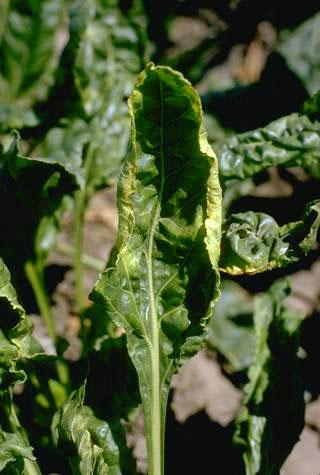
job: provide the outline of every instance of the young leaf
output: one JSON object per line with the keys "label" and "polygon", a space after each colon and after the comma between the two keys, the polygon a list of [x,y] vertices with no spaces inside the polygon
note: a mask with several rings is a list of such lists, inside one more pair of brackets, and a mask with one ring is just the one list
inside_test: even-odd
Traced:
{"label": "young leaf", "polygon": [[297,260],[312,249],[315,245],[320,224],[320,201],[315,201],[306,205],[302,220],[284,225],[280,227],[273,218],[267,214],[249,211],[244,213],[233,214],[225,221],[222,242],[222,249],[220,261],[220,270],[232,275],[257,273],[285,266]]}
{"label": "young leaf", "polygon": [[304,403],[300,372],[299,360],[297,354],[299,343],[299,328],[302,321],[301,315],[290,310],[284,306],[283,301],[289,292],[288,282],[282,280],[274,283],[268,292],[255,298],[254,319],[254,325],[256,337],[255,354],[252,364],[248,372],[249,381],[244,388],[245,393],[244,408],[238,417],[235,441],[239,445],[242,452],[246,470],[246,475],[279,475],[281,467],[293,446],[297,442],[304,423]]}
{"label": "young leaf", "polygon": [[171,377],[183,361],[196,353],[203,343],[205,324],[211,312],[213,302],[218,295],[219,278],[217,266],[220,246],[221,206],[221,193],[218,180],[216,158],[207,142],[203,128],[200,100],[190,84],[178,73],[168,68],[150,64],[141,75],[129,102],[129,106],[132,122],[132,150],[126,160],[119,183],[118,194],[119,229],[115,248],[108,266],[98,282],[92,294],[92,299],[102,305],[116,324],[126,329],[129,354],[137,370],[145,417],[150,475],[161,475],[164,469],[163,455],[166,403]]}
{"label": "young leaf", "polygon": [[223,145],[219,156],[221,178],[226,187],[233,182],[249,178],[271,166],[280,166],[290,167],[299,166],[305,169],[307,173],[316,178],[320,178],[320,123],[311,121],[307,116],[295,113],[272,122],[265,127],[234,136]]}
{"label": "young leaf", "polygon": [[0,44],[0,128],[6,129],[37,125],[37,120],[32,110],[35,101],[46,98],[48,88],[53,81],[53,74],[57,64],[56,41],[56,34],[61,25],[63,10],[63,0],[26,0],[22,2],[18,0],[11,0],[3,17],[2,36]]}
{"label": "young leaf", "polygon": [[95,475],[121,475],[119,463],[119,450],[113,439],[111,431],[107,423],[96,418],[90,408],[84,405],[84,385],[77,391],[73,392],[62,408],[58,411],[54,417],[52,425],[53,436],[56,444],[70,457],[71,466],[75,472],[84,475],[92,474]]}

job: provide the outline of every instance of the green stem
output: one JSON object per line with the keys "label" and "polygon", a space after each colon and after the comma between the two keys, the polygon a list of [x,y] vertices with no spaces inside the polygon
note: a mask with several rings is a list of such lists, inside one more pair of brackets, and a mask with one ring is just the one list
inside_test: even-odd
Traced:
{"label": "green stem", "polygon": [[93,146],[89,146],[86,157],[84,167],[85,183],[82,189],[78,190],[75,195],[75,249],[74,262],[75,284],[75,297],[77,312],[81,313],[85,306],[85,295],[83,281],[83,256],[84,228],[84,218],[87,201],[87,184],[89,181],[90,172],[94,157],[94,150]]}
{"label": "green stem", "polygon": [[[82,253],[82,263],[86,268],[94,270],[98,272],[102,272],[104,270],[105,264],[104,262],[99,259],[85,253]],[[75,250],[70,244],[64,242],[58,241],[56,244],[56,250],[61,254],[71,258],[74,259],[76,251]]]}
{"label": "green stem", "polygon": [[45,288],[43,276],[38,270],[34,262],[28,260],[25,265],[25,272],[33,290],[39,309],[42,318],[46,326],[49,336],[55,344],[57,338],[55,326],[53,317],[50,305]]}
{"label": "green stem", "polygon": [[74,264],[75,286],[75,297],[76,309],[80,315],[85,305],[85,301],[84,297],[85,295],[83,281],[83,262],[82,258],[83,252],[84,228],[85,197],[84,190],[80,190],[76,192],[75,201],[75,241]]}

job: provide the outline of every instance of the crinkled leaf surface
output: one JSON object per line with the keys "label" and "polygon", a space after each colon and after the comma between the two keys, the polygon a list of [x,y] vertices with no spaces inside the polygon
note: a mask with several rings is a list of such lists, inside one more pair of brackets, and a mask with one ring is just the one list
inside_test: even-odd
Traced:
{"label": "crinkled leaf surface", "polygon": [[222,243],[222,249],[220,261],[220,269],[232,275],[243,274],[252,274],[285,266],[296,261],[315,246],[320,223],[320,201],[315,201],[308,204],[305,208],[302,220],[281,226],[268,214],[251,211],[230,215],[224,224]]}
{"label": "crinkled leaf surface", "polygon": [[0,386],[1,396],[12,385],[18,382],[24,382],[26,378],[26,374],[22,367],[21,363],[26,359],[40,357],[44,354],[43,349],[32,336],[32,332],[33,326],[31,320],[27,317],[23,307],[19,304],[15,290],[11,283],[10,273],[0,257],[0,310],[1,314],[0,323]]}
{"label": "crinkled leaf surface", "polygon": [[[35,457],[33,455],[31,447],[27,447],[23,439],[20,434],[6,432],[0,429],[0,469],[3,473],[12,474],[24,473],[23,466],[24,466],[23,459],[27,459],[31,461],[35,461]],[[11,462],[12,466],[10,467]]]}
{"label": "crinkled leaf surface", "polygon": [[45,98],[49,87],[53,81],[53,74],[57,64],[56,41],[56,35],[61,24],[64,0],[26,0],[22,2],[18,0],[10,0],[7,4],[7,8],[2,11],[0,49],[0,128],[17,128],[36,125],[37,120],[32,110],[35,101]]}
{"label": "crinkled leaf surface", "polygon": [[281,467],[293,446],[298,440],[304,424],[304,403],[301,379],[300,363],[297,354],[299,343],[299,329],[302,319],[301,315],[285,307],[283,301],[289,293],[289,287],[287,282],[283,280],[274,283],[269,291],[256,297],[254,311],[254,324],[256,339],[254,359],[248,373],[249,381],[245,387],[244,409],[238,418],[235,442],[240,445],[246,469],[246,475],[279,475]]}
{"label": "crinkled leaf surface", "polygon": [[70,154],[77,157],[78,174],[81,176],[84,188],[85,199],[88,200],[96,190],[118,178],[121,166],[121,162],[127,151],[130,134],[130,120],[126,100],[131,92],[138,73],[143,69],[145,52],[144,26],[138,0],[132,1],[123,13],[117,0],[86,0],[82,1],[76,0],[72,5],[70,12],[70,39],[63,56],[61,68],[66,69],[65,75],[70,81],[70,71],[72,79],[70,95],[77,107],[73,113],[76,118],[70,118],[60,127],[56,127],[49,131],[41,148],[41,153],[65,160]]}
{"label": "crinkled leaf surface", "polygon": [[277,120],[271,123],[265,127],[234,136],[224,144],[219,155],[220,171],[222,181],[227,186],[235,181],[243,180],[249,178],[271,166],[280,166],[290,167],[299,166],[305,169],[307,173],[316,178],[320,178],[320,122],[313,122],[306,116],[295,113]]}
{"label": "crinkled leaf surface", "polygon": [[[217,297],[219,280],[217,266],[220,247],[221,197],[216,159],[208,144],[202,126],[201,106],[198,96],[189,83],[178,73],[168,68],[150,64],[141,75],[129,102],[132,121],[132,150],[125,162],[118,188],[119,229],[115,249],[106,271],[102,275],[92,294],[93,300],[102,305],[116,324],[126,329],[129,353],[137,370],[145,415],[149,455],[149,463],[152,464],[151,447],[161,432],[161,446],[156,449],[161,455],[163,448],[163,432],[167,395],[171,377],[184,359],[192,356],[202,346],[205,323],[211,312],[213,300]],[[157,418],[161,412],[161,421]],[[154,468],[150,465],[150,474]]]}
{"label": "crinkled leaf surface", "polygon": [[[10,147],[5,150],[3,146],[0,147],[0,200],[2,227],[0,238],[0,254],[4,259],[9,267],[15,284],[20,279],[25,262],[30,259],[41,263],[45,260],[52,245],[52,228],[59,228],[59,221],[55,213],[60,207],[62,200],[66,194],[73,192],[78,187],[77,178],[56,160],[48,158],[30,159],[20,155],[18,147],[18,136],[14,135]],[[45,228],[50,228],[48,234]]]}
{"label": "crinkled leaf surface", "polygon": [[253,300],[251,296],[234,281],[224,280],[221,286],[221,295],[216,304],[208,326],[208,332],[207,345],[211,348],[220,352],[231,366],[234,371],[240,371],[249,367],[251,363],[254,353],[255,336],[253,326]]}
{"label": "crinkled leaf surface", "polygon": [[289,67],[293,70],[302,81],[310,94],[314,94],[319,89],[320,81],[320,60],[319,56],[320,38],[320,13],[309,19],[292,31],[287,30],[280,34],[278,49],[285,58]]}
{"label": "crinkled leaf surface", "polygon": [[52,426],[53,436],[59,447],[70,457],[72,465],[76,472],[82,475],[121,475],[119,464],[119,449],[115,443],[110,429],[107,423],[95,417],[92,410],[88,407],[84,405],[84,386],[72,393],[61,409],[55,414]]}

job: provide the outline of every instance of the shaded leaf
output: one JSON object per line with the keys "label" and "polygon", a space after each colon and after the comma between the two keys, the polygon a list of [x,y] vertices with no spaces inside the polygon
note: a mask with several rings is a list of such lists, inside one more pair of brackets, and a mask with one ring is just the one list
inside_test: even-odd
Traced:
{"label": "shaded leaf", "polygon": [[248,372],[249,380],[244,389],[245,393],[244,408],[237,420],[237,427],[235,435],[235,442],[240,445],[246,469],[246,475],[278,475],[282,465],[294,445],[298,440],[304,424],[304,403],[299,360],[297,356],[299,345],[299,328],[302,321],[301,315],[285,307],[283,301],[289,293],[289,287],[287,282],[282,280],[274,283],[269,291],[256,297],[254,311],[254,325],[256,337],[255,354],[252,364]]}
{"label": "shaded leaf", "polygon": [[36,101],[42,100],[46,97],[49,86],[52,84],[54,71],[58,61],[56,50],[56,35],[61,25],[63,10],[63,0],[26,0],[22,2],[18,0],[11,0],[7,5],[7,9],[3,13],[1,30],[3,35],[0,45],[0,128],[6,129],[37,125],[37,120],[32,108]]}
{"label": "shaded leaf", "polygon": [[320,201],[315,201],[306,205],[302,219],[299,221],[280,226],[276,222],[271,216],[263,213],[249,211],[244,213],[233,214],[229,216],[224,225],[220,263],[220,269],[232,275],[243,274],[252,274],[286,266],[309,252],[316,244],[318,231],[320,224]]}
{"label": "shaded leaf", "polygon": [[289,67],[301,79],[309,93],[313,94],[319,89],[320,79],[320,60],[319,56],[320,36],[320,15],[319,13],[304,22],[292,31],[287,30],[282,32],[279,39],[278,49],[285,58]]}
{"label": "shaded leaf", "polygon": [[27,316],[22,306],[19,304],[15,290],[10,281],[10,273],[0,257],[0,311],[1,315],[0,326],[0,392],[3,396],[10,386],[18,382],[25,382],[26,376],[21,363],[26,359],[44,356],[43,349],[32,336],[32,332],[33,326],[31,321]]}
{"label": "shaded leaf", "polygon": [[237,181],[244,180],[272,166],[282,166],[289,167],[300,166],[309,174],[316,178],[320,178],[320,123],[311,121],[307,116],[295,113],[272,122],[265,127],[234,136],[222,147],[219,156],[221,178],[226,187]]}
{"label": "shaded leaf", "polygon": [[15,285],[19,285],[24,278],[22,274],[24,266],[27,260],[38,261],[39,266],[42,266],[53,243],[54,230],[59,228],[58,211],[65,195],[72,192],[79,186],[75,177],[69,170],[70,162],[67,169],[53,158],[36,158],[30,159],[21,155],[18,148],[19,138],[15,133],[8,149],[4,149],[1,144],[0,149],[0,193],[2,228],[0,239],[0,254],[9,266]]}
{"label": "shaded leaf", "polygon": [[[16,433],[12,433],[6,432],[0,429],[0,471],[6,471],[3,473],[12,474],[18,474],[24,473],[24,463],[23,459],[27,459],[34,462],[35,458],[32,452],[32,448],[27,446],[20,434]],[[12,464],[11,468],[10,466],[11,462]]]}
{"label": "shaded leaf", "polygon": [[303,113],[308,116],[313,120],[318,120],[319,122],[320,116],[320,89],[319,91],[307,100],[303,105]]}
{"label": "shaded leaf", "polygon": [[205,324],[218,293],[219,279],[217,265],[220,246],[221,194],[217,176],[216,158],[208,144],[202,126],[202,118],[200,101],[196,93],[182,75],[168,68],[150,64],[141,75],[128,104],[132,119],[132,150],[126,160],[119,183],[118,194],[119,229],[115,248],[106,271],[102,275],[92,294],[92,299],[101,305],[116,324],[125,328],[129,353],[137,370],[145,416],[149,455],[150,473],[154,470],[153,464],[152,445],[157,443],[156,437],[163,448],[163,430],[167,396],[171,378],[181,362],[195,354],[203,344]]}
{"label": "shaded leaf", "polygon": [[221,295],[214,308],[213,313],[208,326],[208,334],[207,343],[210,348],[218,350],[231,365],[234,371],[240,371],[249,367],[251,363],[254,352],[254,346],[255,338],[253,326],[253,300],[247,292],[234,282],[226,280],[222,282],[221,289]]}
{"label": "shaded leaf", "polygon": [[107,423],[95,417],[92,410],[88,407],[84,405],[84,386],[77,391],[73,392],[62,408],[58,411],[54,417],[52,425],[53,437],[58,445],[71,459],[72,466],[76,471],[82,475],[94,474],[99,475],[121,475],[119,464],[119,450],[113,439],[111,431]]}

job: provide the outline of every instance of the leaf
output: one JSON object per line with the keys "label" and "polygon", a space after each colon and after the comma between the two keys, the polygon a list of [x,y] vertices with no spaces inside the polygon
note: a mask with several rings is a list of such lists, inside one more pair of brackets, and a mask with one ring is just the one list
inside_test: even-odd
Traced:
{"label": "leaf", "polygon": [[15,290],[11,283],[10,273],[0,257],[0,311],[1,315],[0,326],[0,396],[5,396],[6,392],[10,386],[16,383],[23,383],[26,379],[26,374],[22,366],[22,362],[27,359],[38,358],[44,356],[44,351],[32,335],[33,326],[31,321],[27,316],[22,306],[19,304]]}
{"label": "leaf", "polygon": [[[23,466],[24,466],[23,459],[27,459],[31,461],[35,461],[35,457],[33,455],[31,447],[27,447],[23,438],[19,435],[21,434],[5,432],[0,427],[0,471],[5,471],[4,473],[10,474],[17,473],[24,473]],[[15,466],[9,468],[8,466],[12,461]],[[20,469],[19,471],[18,466]]]}
{"label": "leaf", "polygon": [[262,128],[234,136],[224,144],[219,155],[219,159],[221,179],[226,187],[237,181],[249,178],[271,166],[281,166],[290,167],[299,166],[305,169],[307,173],[316,178],[320,178],[320,123],[311,121],[307,116],[294,113],[277,120]]}
{"label": "leaf", "polygon": [[0,128],[7,129],[37,125],[37,120],[32,110],[36,101],[45,99],[49,87],[53,81],[53,76],[58,60],[56,49],[56,35],[61,25],[63,10],[63,0],[26,0],[22,2],[18,0],[11,0],[8,5],[2,28],[3,36],[0,45]]}
{"label": "leaf", "polygon": [[132,122],[132,150],[125,161],[118,187],[119,227],[115,249],[107,268],[100,278],[91,296],[94,301],[102,305],[107,313],[117,325],[126,328],[129,353],[138,373],[140,389],[145,415],[150,475],[160,474],[163,470],[163,434],[167,397],[171,378],[183,361],[194,355],[203,344],[205,325],[218,294],[219,278],[217,267],[220,245],[221,207],[221,193],[218,181],[216,159],[207,142],[203,128],[200,100],[190,84],[178,73],[168,68],[149,64],[139,79],[129,101],[129,106]]}
{"label": "leaf", "polygon": [[[56,213],[60,208],[62,201],[66,194],[73,192],[78,186],[76,178],[69,170],[70,164],[65,168],[59,162],[49,158],[36,158],[30,159],[19,154],[19,136],[15,134],[10,145],[6,151],[0,144],[0,194],[2,229],[0,240],[0,256],[5,260],[11,271],[14,284],[20,286],[24,278],[22,274],[25,263],[29,260],[37,261],[40,268],[46,259],[52,245],[52,235],[53,229],[59,229],[59,221]],[[50,234],[44,231],[49,227]]]}
{"label": "leaf", "polygon": [[319,91],[307,100],[305,102],[303,105],[303,113],[308,116],[309,116],[311,120],[315,120],[319,121],[320,117],[320,89]]}
{"label": "leaf", "polygon": [[119,450],[113,439],[111,431],[107,423],[95,417],[92,410],[88,407],[84,405],[84,385],[77,391],[73,392],[62,408],[58,411],[54,417],[52,425],[53,436],[56,443],[71,458],[73,467],[82,475],[94,474],[99,475],[121,475],[119,464]]}
{"label": "leaf", "polygon": [[304,22],[292,31],[286,30],[280,34],[278,49],[285,59],[288,65],[297,75],[301,79],[309,93],[313,94],[319,89],[320,77],[320,61],[319,57],[320,35],[320,15],[319,13]]}
{"label": "leaf", "polygon": [[224,224],[220,264],[220,269],[232,275],[247,274],[253,274],[285,266],[296,261],[311,250],[316,244],[318,231],[320,224],[320,201],[314,201],[306,205],[303,215],[302,220],[280,226],[276,222],[271,216],[264,213],[250,211],[243,213],[231,214]]}
{"label": "leaf", "polygon": [[285,307],[283,302],[289,291],[289,286],[285,279],[274,283],[267,293],[259,295],[255,298],[254,323],[256,337],[255,356],[248,372],[249,380],[245,387],[244,409],[237,419],[237,427],[235,435],[235,441],[241,449],[246,469],[246,475],[278,475],[282,465],[294,445],[298,440],[304,424],[304,403],[301,379],[300,364],[297,354],[299,346],[299,328],[302,321],[301,315]]}
{"label": "leaf", "polygon": [[224,280],[221,286],[221,295],[214,308],[214,310],[209,322],[207,343],[210,348],[217,350],[223,355],[230,364],[234,371],[242,371],[250,366],[254,352],[254,345],[255,337],[253,327],[253,304],[252,299],[248,293],[233,281]]}
{"label": "leaf", "polygon": [[[107,0],[103,2],[96,0],[75,0],[70,10],[70,40],[66,47],[61,66],[65,70],[66,80],[70,80],[70,70],[72,74],[72,82],[70,95],[73,99],[73,110],[70,117],[61,126],[50,130],[41,149],[46,155],[59,157],[77,154],[78,173],[82,176],[85,198],[85,202],[89,200],[95,191],[118,178],[122,159],[126,155],[130,133],[130,121],[126,99],[131,92],[138,73],[144,68],[145,40],[142,32],[147,28],[141,24],[140,1],[129,2],[130,7],[123,13],[117,0]],[[67,84],[62,84],[61,95],[65,89]]]}

